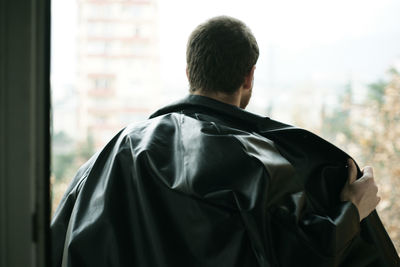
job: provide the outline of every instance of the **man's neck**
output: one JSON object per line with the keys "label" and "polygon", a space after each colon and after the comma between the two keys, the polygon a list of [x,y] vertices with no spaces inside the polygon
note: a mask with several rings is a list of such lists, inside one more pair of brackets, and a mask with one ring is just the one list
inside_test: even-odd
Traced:
{"label": "man's neck", "polygon": [[207,92],[202,90],[198,90],[194,92],[190,92],[192,93],[190,94],[197,95],[208,97],[224,103],[240,107],[240,94],[239,90],[232,94],[228,94],[220,92]]}

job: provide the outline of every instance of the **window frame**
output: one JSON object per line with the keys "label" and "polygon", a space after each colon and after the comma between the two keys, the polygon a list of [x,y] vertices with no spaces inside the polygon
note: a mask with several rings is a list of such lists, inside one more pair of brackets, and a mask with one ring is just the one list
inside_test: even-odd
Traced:
{"label": "window frame", "polygon": [[0,1],[0,132],[0,266],[50,266],[50,120],[50,19],[51,5],[50,0],[15,0],[11,1]]}

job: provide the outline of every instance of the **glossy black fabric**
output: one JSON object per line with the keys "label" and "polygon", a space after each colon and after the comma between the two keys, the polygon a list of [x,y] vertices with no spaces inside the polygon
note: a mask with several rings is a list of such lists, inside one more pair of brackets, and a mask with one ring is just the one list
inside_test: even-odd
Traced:
{"label": "glossy black fabric", "polygon": [[347,177],[346,161],[349,156],[334,146],[309,132],[246,112],[238,108],[204,97],[191,95],[182,101],[159,110],[149,120],[127,127],[115,136],[100,153],[94,156],[80,169],[63,198],[51,224],[53,266],[399,266],[399,258],[375,211],[360,224],[358,212],[352,203],[339,201],[339,193]]}

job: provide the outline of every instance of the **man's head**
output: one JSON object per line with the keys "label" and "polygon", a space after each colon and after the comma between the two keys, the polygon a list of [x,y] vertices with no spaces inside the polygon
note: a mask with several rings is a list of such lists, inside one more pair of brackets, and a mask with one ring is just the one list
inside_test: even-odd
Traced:
{"label": "man's head", "polygon": [[247,76],[253,71],[259,55],[259,49],[255,38],[248,27],[242,22],[234,18],[225,16],[222,16],[213,18],[198,26],[192,33],[188,41],[186,54],[187,62],[187,71],[190,87],[192,93],[200,91],[214,93],[233,94],[244,84]]}

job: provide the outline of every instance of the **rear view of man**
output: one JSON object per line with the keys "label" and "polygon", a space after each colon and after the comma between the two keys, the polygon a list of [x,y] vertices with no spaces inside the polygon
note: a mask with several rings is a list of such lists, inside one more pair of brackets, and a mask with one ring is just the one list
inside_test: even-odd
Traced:
{"label": "rear view of man", "polygon": [[374,210],[379,201],[371,167],[366,167],[361,171],[345,153],[322,139],[306,131],[244,111],[251,97],[255,68],[259,53],[257,42],[248,27],[237,19],[223,16],[210,19],[196,28],[190,36],[187,47],[187,75],[190,86],[190,95],[178,102],[158,110],[145,122],[128,126],[115,136],[102,150],[81,167],[66,193],[52,221],[53,266],[397,266],[399,260],[391,242]]}

